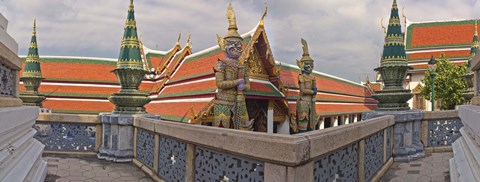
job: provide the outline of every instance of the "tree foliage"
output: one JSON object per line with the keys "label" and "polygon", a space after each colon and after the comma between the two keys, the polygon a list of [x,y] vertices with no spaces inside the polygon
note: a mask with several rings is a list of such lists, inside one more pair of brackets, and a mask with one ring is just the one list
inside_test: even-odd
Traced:
{"label": "tree foliage", "polygon": [[[466,84],[464,78],[466,71],[466,65],[457,66],[453,65],[443,54],[439,57],[441,58],[436,59],[437,63],[436,75],[434,81],[435,100],[439,103],[439,108],[443,110],[454,109],[457,104],[462,104],[464,100],[461,94],[466,90]],[[431,92],[432,82],[430,74],[430,71],[426,71],[425,74],[424,79],[421,81],[424,86],[421,91],[421,95],[428,100],[431,100]]]}

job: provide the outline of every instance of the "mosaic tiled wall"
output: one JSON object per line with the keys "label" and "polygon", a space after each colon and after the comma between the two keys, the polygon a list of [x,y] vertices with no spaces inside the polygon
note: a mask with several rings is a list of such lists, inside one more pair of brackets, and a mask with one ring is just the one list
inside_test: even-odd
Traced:
{"label": "mosaic tiled wall", "polygon": [[185,181],[186,159],[186,144],[173,138],[164,136],[160,136],[159,162],[159,167],[158,176],[167,181]]}
{"label": "mosaic tiled wall", "polygon": [[147,166],[151,169],[153,169],[154,159],[155,136],[153,132],[138,128],[137,130],[136,147],[136,156],[137,160],[138,160]]}

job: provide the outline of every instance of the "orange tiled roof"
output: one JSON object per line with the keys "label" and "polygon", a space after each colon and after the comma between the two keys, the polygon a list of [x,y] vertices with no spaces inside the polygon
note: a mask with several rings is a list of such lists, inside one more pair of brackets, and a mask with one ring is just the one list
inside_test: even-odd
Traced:
{"label": "orange tiled roof", "polygon": [[474,31],[474,26],[475,20],[464,20],[460,21],[431,22],[421,23],[411,23],[407,28],[407,34],[406,47],[407,51],[411,49],[422,48],[426,48],[461,46],[468,46],[472,44],[472,40]]}

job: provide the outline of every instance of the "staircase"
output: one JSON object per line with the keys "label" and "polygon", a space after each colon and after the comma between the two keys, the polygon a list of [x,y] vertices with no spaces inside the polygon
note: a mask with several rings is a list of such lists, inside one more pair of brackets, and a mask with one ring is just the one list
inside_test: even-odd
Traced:
{"label": "staircase", "polygon": [[32,107],[22,106],[20,107],[8,107],[0,108],[0,182],[13,182],[22,181],[35,182],[44,181],[47,172],[46,163],[42,158],[42,156],[44,145],[32,137],[36,134],[36,130],[32,128],[39,113],[39,107]]}
{"label": "staircase", "polygon": [[455,141],[452,145],[454,156],[450,161],[450,177],[452,182],[465,181],[480,181],[480,106],[470,105],[459,106],[459,116],[461,119],[464,126],[460,131],[463,136]]}

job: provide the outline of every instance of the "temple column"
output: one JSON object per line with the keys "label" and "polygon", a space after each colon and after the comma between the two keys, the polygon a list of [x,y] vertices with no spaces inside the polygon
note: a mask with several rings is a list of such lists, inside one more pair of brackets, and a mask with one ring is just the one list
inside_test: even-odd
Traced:
{"label": "temple column", "polygon": [[273,110],[274,108],[274,104],[273,100],[270,100],[268,105],[267,116],[267,133],[273,133],[274,118],[274,114]]}
{"label": "temple column", "polygon": [[319,121],[319,129],[323,129],[325,128],[324,124],[325,125],[324,121],[325,123],[325,118],[320,118]]}
{"label": "temple column", "polygon": [[334,127],[338,126],[339,122],[338,124],[339,116],[335,116],[331,118],[333,118],[333,127]]}

